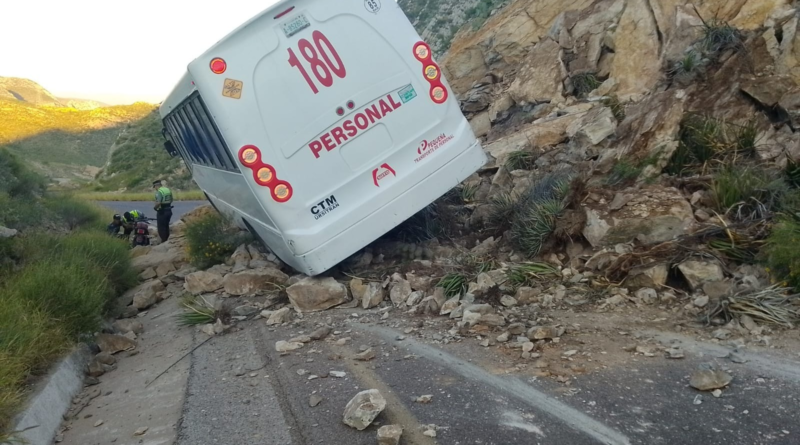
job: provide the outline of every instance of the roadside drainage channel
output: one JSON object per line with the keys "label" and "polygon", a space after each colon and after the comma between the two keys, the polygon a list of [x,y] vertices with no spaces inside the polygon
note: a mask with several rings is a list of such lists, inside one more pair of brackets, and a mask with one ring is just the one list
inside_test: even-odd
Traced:
{"label": "roadside drainage channel", "polygon": [[[38,392],[30,397],[27,407],[18,417],[13,430],[21,433],[16,434],[16,438],[24,440],[28,445],[51,445],[59,428],[63,421],[63,416],[71,406],[72,398],[82,390],[86,366],[92,356],[87,345],[81,345],[78,349],[62,360],[51,374],[46,378],[47,382]],[[3,442],[2,445],[6,445],[10,442]]]}

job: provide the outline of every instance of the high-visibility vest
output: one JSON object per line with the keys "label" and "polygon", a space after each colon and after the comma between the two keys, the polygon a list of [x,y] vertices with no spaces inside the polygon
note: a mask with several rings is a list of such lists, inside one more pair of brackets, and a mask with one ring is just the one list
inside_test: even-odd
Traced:
{"label": "high-visibility vest", "polygon": [[[158,194],[160,194],[161,198],[160,203],[163,205],[168,205],[172,204],[173,200],[173,196],[171,190],[166,187],[160,187],[158,190]],[[158,195],[157,198],[158,200]]]}

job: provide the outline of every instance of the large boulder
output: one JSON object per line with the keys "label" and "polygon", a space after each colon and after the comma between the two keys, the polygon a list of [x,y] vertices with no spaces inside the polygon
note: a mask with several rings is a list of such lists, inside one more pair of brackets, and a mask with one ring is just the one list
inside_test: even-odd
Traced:
{"label": "large boulder", "polygon": [[348,302],[348,294],[346,286],[329,277],[323,278],[310,277],[304,279],[286,289],[290,302],[297,312],[310,312],[323,311]]}
{"label": "large boulder", "polygon": [[547,38],[536,45],[524,65],[520,69],[516,78],[509,88],[509,92],[514,100],[518,103],[526,103],[559,102],[563,101],[563,81],[567,76],[566,70],[562,62],[563,50],[558,43]]}
{"label": "large boulder", "polygon": [[365,284],[359,279],[353,279],[350,283],[350,289],[354,299],[359,302],[364,309],[369,309],[377,306],[385,299],[385,293],[383,288],[380,283],[372,282]]}
{"label": "large boulder", "polygon": [[232,255],[228,263],[233,266],[233,273],[239,272],[245,270],[250,266],[251,256],[248,250],[247,245],[241,244],[235,251]]}
{"label": "large boulder", "polygon": [[242,272],[226,275],[222,282],[223,287],[226,293],[237,296],[248,295],[274,290],[279,286],[285,284],[289,278],[285,273],[273,268],[261,268],[263,269],[247,270]]}
{"label": "large boulder", "polygon": [[146,253],[140,256],[133,258],[132,263],[133,269],[140,273],[150,268],[156,269],[161,265],[165,263],[171,263],[174,265],[178,265],[186,261],[186,256],[183,247],[172,244],[171,240],[166,243],[151,247]]}
{"label": "large boulder", "polygon": [[143,310],[152,306],[158,302],[158,294],[166,289],[164,285],[160,280],[153,280],[142,284],[136,288],[133,298],[132,304],[136,309]]}
{"label": "large boulder", "polygon": [[504,137],[484,146],[485,151],[495,159],[495,165],[500,166],[504,165],[509,155],[514,152],[528,148],[532,145],[539,147],[555,146],[568,139],[567,130],[573,123],[580,120],[587,112],[578,112],[562,116],[539,119]]}
{"label": "large boulder", "polygon": [[593,247],[602,247],[637,241],[643,244],[652,244],[667,241],[688,233],[693,229],[696,223],[691,205],[677,189],[652,186],[641,190],[630,190],[625,192],[636,196],[618,210],[611,210],[607,204],[594,202],[585,206],[587,221],[583,234]]}
{"label": "large boulder", "polygon": [[112,334],[98,334],[95,340],[102,353],[115,354],[119,352],[131,350],[136,348],[136,342],[125,336]]}
{"label": "large boulder", "polygon": [[114,331],[121,335],[124,335],[130,332],[138,335],[144,332],[144,328],[142,322],[137,320],[127,319],[117,320],[113,324]]}
{"label": "large boulder", "polygon": [[588,112],[580,119],[569,125],[567,129],[567,135],[571,138],[575,139],[580,142],[588,143],[590,145],[597,145],[616,132],[617,126],[617,121],[612,111],[606,107],[596,107]]}
{"label": "large boulder", "polygon": [[623,100],[630,98],[637,99],[651,91],[661,77],[661,65],[660,61],[661,37],[650,4],[650,0],[628,0],[626,7],[614,36],[615,55],[610,73],[618,82],[618,93]]}
{"label": "large boulder", "polygon": [[186,276],[184,288],[193,295],[197,295],[215,292],[223,287],[223,275],[214,272],[204,271],[197,271]]}
{"label": "large boulder", "polygon": [[386,401],[379,391],[375,389],[371,389],[357,394],[346,406],[343,417],[343,422],[347,425],[360,431],[362,431],[371,425],[375,419],[386,407]]}
{"label": "large boulder", "polygon": [[693,291],[703,288],[703,285],[709,283],[720,282],[724,280],[724,273],[719,263],[712,261],[705,261],[689,260],[680,264],[678,268],[686,279]]}

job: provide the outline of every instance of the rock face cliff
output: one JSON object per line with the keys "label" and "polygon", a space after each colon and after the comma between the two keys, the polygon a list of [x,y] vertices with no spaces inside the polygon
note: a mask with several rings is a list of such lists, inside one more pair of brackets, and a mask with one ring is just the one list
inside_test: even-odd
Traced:
{"label": "rock face cliff", "polygon": [[506,0],[399,0],[398,3],[422,37],[431,45],[437,55],[442,55],[448,50],[451,42],[462,27],[470,29],[479,29],[491,15],[496,14],[498,10],[510,1]]}
{"label": "rock face cliff", "polygon": [[[779,220],[782,213],[800,214],[797,204],[786,204],[798,196],[800,169],[800,5],[792,0],[516,0],[488,14],[485,23],[465,22],[440,61],[463,110],[490,157],[490,163],[461,187],[470,199],[468,229],[501,236],[519,256],[510,255],[510,261],[561,251],[555,262],[571,259],[575,271],[601,272],[618,281],[645,266],[676,267],[689,255],[724,256],[714,248],[748,239],[750,262],[770,232],[754,229],[753,221]],[[708,241],[710,235],[717,247],[695,246],[693,253],[677,253],[676,240]],[[718,237],[720,229],[734,224],[745,228],[725,241]],[[670,254],[647,255],[659,243],[670,243]],[[558,250],[566,243],[577,255]]]}

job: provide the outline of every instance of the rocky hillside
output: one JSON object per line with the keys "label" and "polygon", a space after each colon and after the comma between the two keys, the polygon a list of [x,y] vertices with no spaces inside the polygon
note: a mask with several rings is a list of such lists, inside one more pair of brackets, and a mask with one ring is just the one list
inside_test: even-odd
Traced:
{"label": "rocky hillside", "polygon": [[165,179],[171,188],[178,190],[196,189],[190,173],[180,158],[172,158],[165,151],[163,145],[164,140],[161,134],[162,123],[157,111],[153,111],[143,119],[127,127],[119,136],[112,146],[109,160],[91,185],[93,191],[150,191],[152,178],[156,177]]}
{"label": "rocky hillside", "polygon": [[5,148],[14,153],[40,173],[63,184],[90,181],[107,160],[110,148],[126,124],[141,119],[153,110],[153,105],[141,103],[123,106],[95,106],[102,104],[73,99],[57,99],[46,90],[34,82],[26,79],[0,78],[0,148]]}
{"label": "rocky hillside", "polygon": [[475,30],[480,28],[488,18],[510,1],[506,0],[465,0],[461,1],[447,0],[399,0],[398,3],[422,37],[432,46],[438,55],[444,54],[448,50],[453,39],[462,27],[467,24],[467,29]]}
{"label": "rocky hillside", "polygon": [[0,77],[0,99],[12,100],[16,100],[39,106],[63,106],[59,99],[58,99],[39,84],[31,80],[27,79],[8,77]]}

